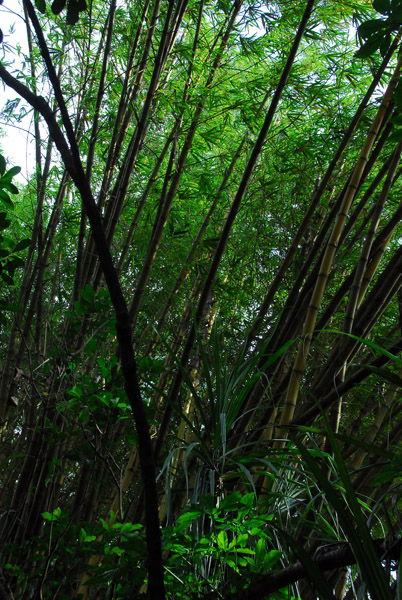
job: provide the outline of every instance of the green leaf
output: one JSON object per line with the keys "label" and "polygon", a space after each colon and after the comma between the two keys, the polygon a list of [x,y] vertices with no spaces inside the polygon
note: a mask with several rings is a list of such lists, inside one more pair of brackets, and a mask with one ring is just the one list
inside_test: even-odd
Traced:
{"label": "green leaf", "polygon": [[232,493],[227,495],[224,499],[220,501],[219,505],[219,509],[221,510],[228,511],[233,511],[237,509],[238,508],[241,497],[240,493],[238,492],[234,492]]}
{"label": "green leaf", "polygon": [[402,388],[402,378],[398,376],[398,375],[387,369],[379,368],[373,366],[367,365],[367,369],[378,375],[388,381]]}
{"label": "green leaf", "polygon": [[264,563],[266,554],[266,542],[263,538],[259,538],[256,545],[255,550],[256,564],[261,565]]}
{"label": "green leaf", "polygon": [[402,139],[402,130],[400,129],[394,129],[388,137],[388,141],[390,142],[394,142],[399,143]]}
{"label": "green leaf", "polygon": [[62,508],[58,507],[52,512],[54,513],[47,512],[41,513],[43,518],[46,520],[51,521],[53,521],[58,520],[61,515],[61,509]]}
{"label": "green leaf", "polygon": [[[395,103],[398,107],[402,107],[402,86],[398,84],[395,88],[393,94],[393,99]],[[392,116],[391,121],[393,124],[397,124],[401,125],[402,123],[402,115],[399,114],[401,113],[396,113],[396,114]]]}
{"label": "green leaf", "polygon": [[358,27],[358,32],[361,37],[365,39],[369,38],[373,34],[379,31],[379,29],[383,27],[384,23],[381,19],[371,19],[364,22]]}
{"label": "green leaf", "polygon": [[223,530],[219,532],[217,536],[217,540],[218,546],[221,551],[226,551],[228,548],[228,539],[227,532]]}
{"label": "green leaf", "polygon": [[367,58],[371,56],[380,48],[382,41],[383,37],[382,33],[378,33],[380,34],[370,36],[370,37],[363,45],[355,54],[355,58]]}
{"label": "green leaf", "polygon": [[4,204],[10,207],[14,208],[14,204],[8,194],[2,189],[0,189],[0,201]]}
{"label": "green leaf", "polygon": [[200,509],[196,509],[194,510],[190,510],[184,513],[177,519],[176,524],[182,527],[184,526],[185,528],[196,519],[202,515],[203,513]]}
{"label": "green leaf", "polygon": [[7,217],[7,213],[3,211],[1,212],[0,213],[0,231],[7,229],[10,226],[11,222]]}
{"label": "green leaf", "polygon": [[356,538],[352,534],[348,539],[353,550],[364,580],[366,584],[371,597],[375,600],[391,600],[392,595],[381,561],[375,551],[365,517],[362,511],[346,466],[332,430],[325,417],[328,435],[333,451],[335,463],[340,474],[342,482],[346,491],[345,496],[356,527]]}
{"label": "green leaf", "polygon": [[137,363],[138,372],[142,374],[150,373],[153,374],[157,373],[161,373],[165,370],[164,361],[152,358],[150,356],[146,356],[139,359]]}
{"label": "green leaf", "polygon": [[8,191],[13,194],[18,194],[19,192],[18,188],[13,184],[7,181],[6,182],[2,181],[0,181],[0,186]]}
{"label": "green leaf", "polygon": [[13,252],[17,252],[25,249],[30,246],[31,242],[32,241],[28,238],[26,238],[24,239],[19,241],[16,245],[13,250]]}
{"label": "green leaf", "polygon": [[264,570],[268,570],[272,568],[280,559],[282,556],[282,552],[278,550],[273,549],[268,552],[265,556],[264,563]]}
{"label": "green leaf", "polygon": [[82,397],[83,393],[82,387],[78,385],[77,385],[67,392],[71,395],[79,398]]}
{"label": "green leaf", "polygon": [[391,9],[391,4],[390,0],[372,0],[372,5],[374,9],[378,12],[385,15],[390,13]]}
{"label": "green leaf", "polygon": [[0,153],[0,175],[3,175],[5,171],[6,166],[6,162],[4,157]]}
{"label": "green leaf", "polygon": [[144,527],[143,526],[142,524],[136,524],[129,522],[125,522],[127,523],[122,524],[120,530],[122,533],[127,532],[131,532],[135,531],[140,530]]}
{"label": "green leaf", "polygon": [[4,282],[10,285],[13,285],[14,283],[14,282],[13,278],[8,275],[8,274],[1,270],[0,275]]}
{"label": "green leaf", "polygon": [[43,14],[46,12],[46,4],[45,0],[35,0],[35,5],[38,10]]}
{"label": "green leaf", "polygon": [[5,180],[10,182],[13,177],[21,172],[21,167],[17,166],[16,166],[10,169],[5,173],[0,181],[0,182]]}
{"label": "green leaf", "polygon": [[94,297],[94,291],[93,287],[89,284],[84,288],[79,290],[80,294],[84,300],[85,300],[89,303],[93,301]]}
{"label": "green leaf", "polygon": [[63,10],[66,4],[66,0],[54,0],[51,7],[52,12],[57,15],[58,14]]}
{"label": "green leaf", "polygon": [[[5,266],[6,269],[9,264],[10,266],[13,273],[15,269],[20,267],[24,267],[24,262],[20,257],[16,256],[12,256],[8,262],[6,268]],[[9,272],[11,272],[10,269]]]}
{"label": "green leaf", "polygon": [[244,495],[243,495],[241,499],[241,503],[251,509],[251,508],[255,503],[255,494],[252,492],[249,493]]}
{"label": "green leaf", "polygon": [[398,22],[395,24],[399,25],[402,20],[402,7],[401,3],[398,7],[398,5],[392,7],[391,13],[391,17],[393,22]]}
{"label": "green leaf", "polygon": [[401,471],[401,464],[389,464],[391,465],[386,465],[381,468],[381,470],[375,477],[373,485],[376,486],[382,485],[391,481],[395,478],[400,477]]}
{"label": "green leaf", "polygon": [[79,18],[79,13],[87,9],[87,6],[85,0],[69,0],[67,11],[67,23],[70,25],[74,25],[78,22]]}
{"label": "green leaf", "polygon": [[391,35],[388,32],[383,38],[380,45],[380,52],[382,57],[385,57],[390,48],[392,41]]}
{"label": "green leaf", "polygon": [[15,304],[3,303],[5,302],[0,302],[0,311],[21,312],[23,308]]}

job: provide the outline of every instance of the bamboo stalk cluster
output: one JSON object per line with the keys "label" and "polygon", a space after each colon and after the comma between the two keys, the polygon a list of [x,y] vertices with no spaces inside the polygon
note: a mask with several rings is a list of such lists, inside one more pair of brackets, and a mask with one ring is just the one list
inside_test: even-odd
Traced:
{"label": "bamboo stalk cluster", "polygon": [[[310,556],[327,570],[328,560],[317,555],[318,533],[337,537],[345,544],[334,557],[336,568],[321,591],[343,599],[360,582],[360,574],[351,570],[348,593],[345,567],[359,561],[359,545],[352,546],[338,495],[342,483],[350,497],[370,497],[374,513],[381,503],[381,540],[371,547],[373,565],[381,552],[395,557],[399,541],[386,543],[397,519],[391,508],[397,498],[372,482],[391,482],[381,469],[401,440],[399,389],[400,384],[402,252],[400,245],[400,67],[398,34],[382,56],[361,62],[351,56],[348,26],[353,17],[348,2],[339,2],[339,13],[312,0],[289,10],[286,2],[260,3],[146,0],[123,7],[114,1],[93,4],[74,29],[64,26],[63,15],[41,17],[29,0],[23,2],[28,37],[30,78],[24,82],[1,62],[0,78],[34,109],[36,172],[21,192],[22,202],[14,212],[30,231],[31,242],[21,268],[3,298],[19,307],[6,316],[1,338],[0,420],[2,425],[0,523],[6,579],[17,597],[128,597],[147,592],[151,598],[164,598],[169,556],[163,538],[191,503],[202,505],[202,497],[212,497],[216,510],[233,493],[254,492],[256,509],[272,515],[275,532],[265,543],[297,563],[264,578],[237,598],[265,597],[263,586],[290,585],[311,574]],[[115,525],[144,524],[145,539],[139,579],[130,586],[116,550],[115,583],[102,578],[110,533]],[[50,574],[63,537],[80,541],[77,560],[65,558],[69,576]],[[200,519],[190,526],[223,547],[225,536],[214,533],[211,517]],[[206,581],[220,561],[204,558],[194,571]],[[325,477],[322,481],[308,452],[318,455]],[[351,513],[365,532],[360,509],[351,502]],[[25,579],[11,569],[25,560],[28,566]],[[311,598],[307,585],[295,588],[303,600]],[[261,29],[254,37],[247,28],[253,20]],[[229,562],[220,573],[223,585],[230,569]],[[341,59],[352,66],[333,67]]]}

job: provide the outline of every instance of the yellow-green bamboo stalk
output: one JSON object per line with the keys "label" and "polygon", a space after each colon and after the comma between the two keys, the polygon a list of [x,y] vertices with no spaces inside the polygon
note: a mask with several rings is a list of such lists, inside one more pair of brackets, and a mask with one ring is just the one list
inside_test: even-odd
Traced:
{"label": "yellow-green bamboo stalk", "polygon": [[[369,279],[365,278],[365,274],[367,270],[367,265],[374,240],[380,220],[383,208],[393,181],[400,159],[402,148],[402,142],[400,142],[396,150],[388,172],[388,174],[372,216],[371,223],[364,242],[352,285],[350,291],[347,307],[342,330],[346,333],[352,333],[356,312],[374,272],[373,270]],[[330,423],[334,432],[338,433],[341,416],[342,406],[342,398],[341,396],[335,406],[331,408]],[[338,376],[341,382],[345,381],[345,378],[348,365],[348,358],[346,358]],[[379,263],[379,256],[376,262],[376,267]]]}
{"label": "yellow-green bamboo stalk", "polygon": [[395,229],[395,226],[378,249],[374,256],[365,273],[363,279],[357,303],[357,309],[360,306],[366,291],[377,269],[379,263],[391,239]]}
{"label": "yellow-green bamboo stalk", "polygon": [[354,170],[332,232],[326,248],[308,310],[302,332],[302,337],[295,360],[281,416],[277,437],[276,447],[284,447],[286,435],[286,426],[291,423],[297,402],[301,381],[304,371],[318,312],[326,286],[328,278],[340,237],[363,172],[374,143],[382,125],[390,101],[397,82],[402,63],[400,58],[368,134],[361,153]]}

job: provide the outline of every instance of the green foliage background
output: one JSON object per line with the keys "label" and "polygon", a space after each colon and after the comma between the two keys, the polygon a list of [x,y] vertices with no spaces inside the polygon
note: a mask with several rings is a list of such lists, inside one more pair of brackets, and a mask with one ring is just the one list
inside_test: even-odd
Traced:
{"label": "green foliage background", "polygon": [[[33,120],[35,169],[25,183],[15,182],[20,169],[8,163],[5,143],[0,158],[0,415],[1,419],[0,476],[1,584],[10,598],[105,598],[164,597],[152,591],[145,522],[144,471],[140,466],[141,432],[134,422],[118,334],[122,316],[113,304],[116,290],[105,282],[94,231],[76,175],[82,165],[85,182],[95,200],[129,316],[137,373],[156,469],[156,497],[161,526],[164,587],[167,598],[399,599],[401,434],[401,229],[401,102],[399,30],[402,25],[402,4],[396,0],[315,0],[293,62],[288,59],[307,4],[290,0],[188,0],[98,1],[20,2],[15,10],[27,23],[27,47],[2,28],[0,77],[13,91],[1,114],[2,121],[20,126],[26,112]],[[290,70],[265,138],[259,146],[259,136],[288,66]],[[239,192],[256,148],[259,153],[243,192]],[[45,43],[55,70],[56,86],[43,49]],[[331,568],[318,562],[333,551]],[[241,200],[232,223],[233,201]],[[319,299],[316,291],[325,278],[325,286]]]}

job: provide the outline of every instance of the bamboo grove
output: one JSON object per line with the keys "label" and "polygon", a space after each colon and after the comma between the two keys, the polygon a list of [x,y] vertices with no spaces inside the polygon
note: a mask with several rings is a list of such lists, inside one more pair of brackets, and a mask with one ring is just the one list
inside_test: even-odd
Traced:
{"label": "bamboo grove", "polygon": [[7,157],[7,141],[0,137],[0,431],[1,599],[62,599],[181,598],[384,600],[399,598],[398,567],[402,548],[400,518],[402,341],[401,52],[402,1],[396,0],[175,0],[3,1],[0,14],[12,10],[26,25],[26,44],[2,26],[0,77],[9,94],[0,120],[22,127],[30,114],[35,167],[24,184]]}

